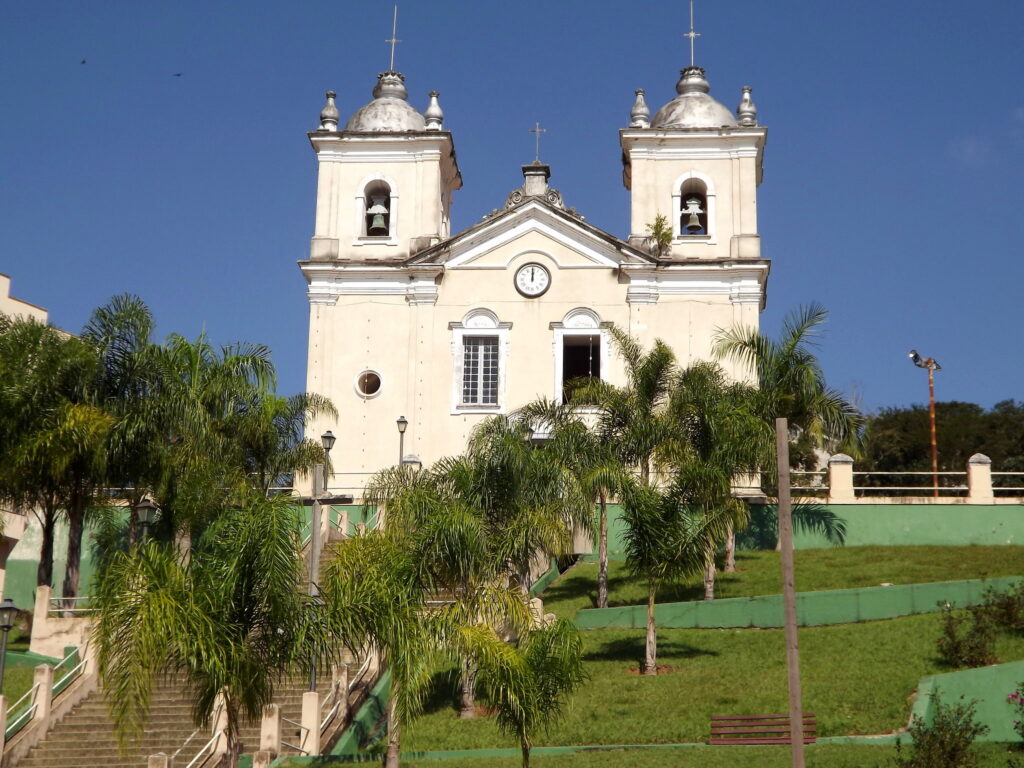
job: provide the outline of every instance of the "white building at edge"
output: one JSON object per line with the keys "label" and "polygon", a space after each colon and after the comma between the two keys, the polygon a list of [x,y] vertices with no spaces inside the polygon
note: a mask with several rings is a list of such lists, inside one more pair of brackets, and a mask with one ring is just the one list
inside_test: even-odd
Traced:
{"label": "white building at edge", "polygon": [[[589,223],[549,184],[550,168],[538,162],[523,167],[524,185],[510,193],[503,206],[462,232],[450,233],[451,209],[464,182],[457,163],[453,133],[445,129],[437,92],[431,92],[423,114],[409,104],[404,75],[391,71],[380,74],[371,101],[342,123],[331,91],[310,141],[318,163],[315,227],[308,259],[299,262],[310,301],[307,390],[331,397],[340,417],[316,421],[307,431],[313,437],[330,428],[337,436],[328,491],[358,497],[372,473],[399,461],[398,417],[408,419],[403,451],[427,464],[462,451],[474,426],[492,414],[507,413],[537,397],[561,398],[566,380],[593,375],[617,384],[624,383],[623,367],[611,346],[607,328],[613,323],[648,346],[659,337],[672,347],[682,365],[711,357],[715,330],[739,325],[756,328],[764,306],[770,261],[762,257],[757,222],[757,189],[762,179],[766,128],[758,124],[749,88],[744,88],[735,114],[712,97],[702,67],[682,69],[675,97],[652,116],[639,90],[627,125],[620,130],[624,184],[631,193],[630,233],[624,240]],[[648,227],[660,213],[672,226],[671,248],[659,255],[649,244]]]}

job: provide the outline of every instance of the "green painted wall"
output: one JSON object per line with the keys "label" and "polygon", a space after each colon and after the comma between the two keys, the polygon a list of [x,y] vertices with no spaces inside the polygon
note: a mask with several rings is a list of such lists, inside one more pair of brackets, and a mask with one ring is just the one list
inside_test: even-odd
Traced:
{"label": "green painted wall", "polygon": [[386,669],[371,691],[369,695],[354,716],[350,724],[331,750],[330,755],[354,755],[360,753],[360,746],[367,741],[372,734],[376,726],[384,716],[390,691],[391,672]]}
{"label": "green painted wall", "polygon": [[[846,527],[845,545],[854,546],[897,546],[920,545],[955,546],[976,545],[1011,545],[1024,543],[1024,505],[906,504],[854,504],[850,505],[821,505],[821,509],[841,519]],[[748,529],[738,534],[737,541],[739,549],[774,549],[777,541],[775,508],[770,505],[751,505],[751,520]],[[609,559],[625,560],[624,537],[625,528],[619,505],[609,505]],[[796,519],[794,544],[797,549],[813,549],[835,546],[823,536],[802,528]],[[587,560],[596,560],[596,546],[593,552],[583,557]]]}
{"label": "green painted wall", "polygon": [[[1019,577],[1002,578],[797,593],[797,621],[803,626],[817,626],[883,619],[936,611],[939,602],[948,602],[956,608],[983,602],[986,589],[1006,590],[1023,579]],[[655,608],[656,625],[660,628],[775,628],[783,626],[783,597],[779,594],[755,597],[658,604]],[[602,609],[585,609],[577,611],[575,621],[581,629],[646,628],[646,605],[636,605]]]}
{"label": "green painted wall", "polygon": [[1024,661],[954,672],[922,678],[912,712],[930,724],[934,716],[933,693],[938,692],[943,703],[947,705],[954,704],[959,697],[976,702],[975,719],[989,727],[989,733],[979,737],[978,741],[1019,743],[1019,736],[1013,728],[1013,723],[1019,716],[1015,708],[1010,705],[1006,698],[1024,681]]}

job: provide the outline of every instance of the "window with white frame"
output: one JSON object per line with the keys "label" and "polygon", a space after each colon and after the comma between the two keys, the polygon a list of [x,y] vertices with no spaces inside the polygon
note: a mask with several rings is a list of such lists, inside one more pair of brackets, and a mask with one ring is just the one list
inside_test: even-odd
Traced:
{"label": "window with white frame", "polygon": [[550,324],[554,335],[555,378],[553,395],[557,401],[566,402],[571,399],[573,391],[589,379],[607,379],[609,342],[606,326],[595,311],[585,307],[580,307],[568,312],[561,322]]}
{"label": "window with white frame", "polygon": [[464,357],[463,362],[462,393],[462,403],[466,405],[498,405],[499,355],[498,336],[466,336],[463,340]]}
{"label": "window with white frame", "polygon": [[469,311],[462,321],[449,323],[449,328],[452,332],[453,375],[452,390],[452,414],[468,411],[480,411],[490,413],[502,413],[505,406],[505,388],[511,323],[500,322],[495,314],[487,309],[480,308]]}

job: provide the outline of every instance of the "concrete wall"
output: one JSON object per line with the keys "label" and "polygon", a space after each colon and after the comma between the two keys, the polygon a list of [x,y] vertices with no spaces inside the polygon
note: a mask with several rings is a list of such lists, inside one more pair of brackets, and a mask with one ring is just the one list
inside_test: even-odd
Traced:
{"label": "concrete wall", "polygon": [[[1002,578],[797,593],[797,619],[800,626],[820,626],[894,618],[907,615],[936,612],[938,603],[947,602],[956,607],[980,604],[987,589],[1006,590],[1023,580],[1019,577]],[[754,597],[658,604],[655,609],[656,622],[659,628],[775,628],[783,626],[783,607],[781,594]],[[646,628],[646,605],[636,605],[602,609],[586,609],[576,612],[575,621],[581,629]]]}
{"label": "concrete wall", "polygon": [[1019,736],[1013,728],[1013,723],[1020,715],[1007,700],[1007,696],[1014,691],[1024,678],[1024,660],[982,668],[965,670],[922,678],[912,712],[929,723],[933,722],[934,708],[932,693],[937,692],[946,706],[954,705],[960,697],[976,703],[975,719],[989,727],[988,732],[977,740],[987,742],[1019,743]]}

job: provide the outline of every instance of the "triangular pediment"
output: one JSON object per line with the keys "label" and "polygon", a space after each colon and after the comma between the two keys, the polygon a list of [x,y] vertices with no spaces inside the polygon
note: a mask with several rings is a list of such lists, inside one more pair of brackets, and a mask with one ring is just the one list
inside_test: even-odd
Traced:
{"label": "triangular pediment", "polygon": [[417,265],[443,265],[446,270],[461,269],[491,269],[504,268],[521,253],[531,251],[544,253],[560,268],[616,268],[624,264],[645,264],[654,262],[648,255],[616,237],[585,222],[579,217],[551,205],[540,199],[528,199],[521,204],[490,217],[415,257],[410,263]]}

